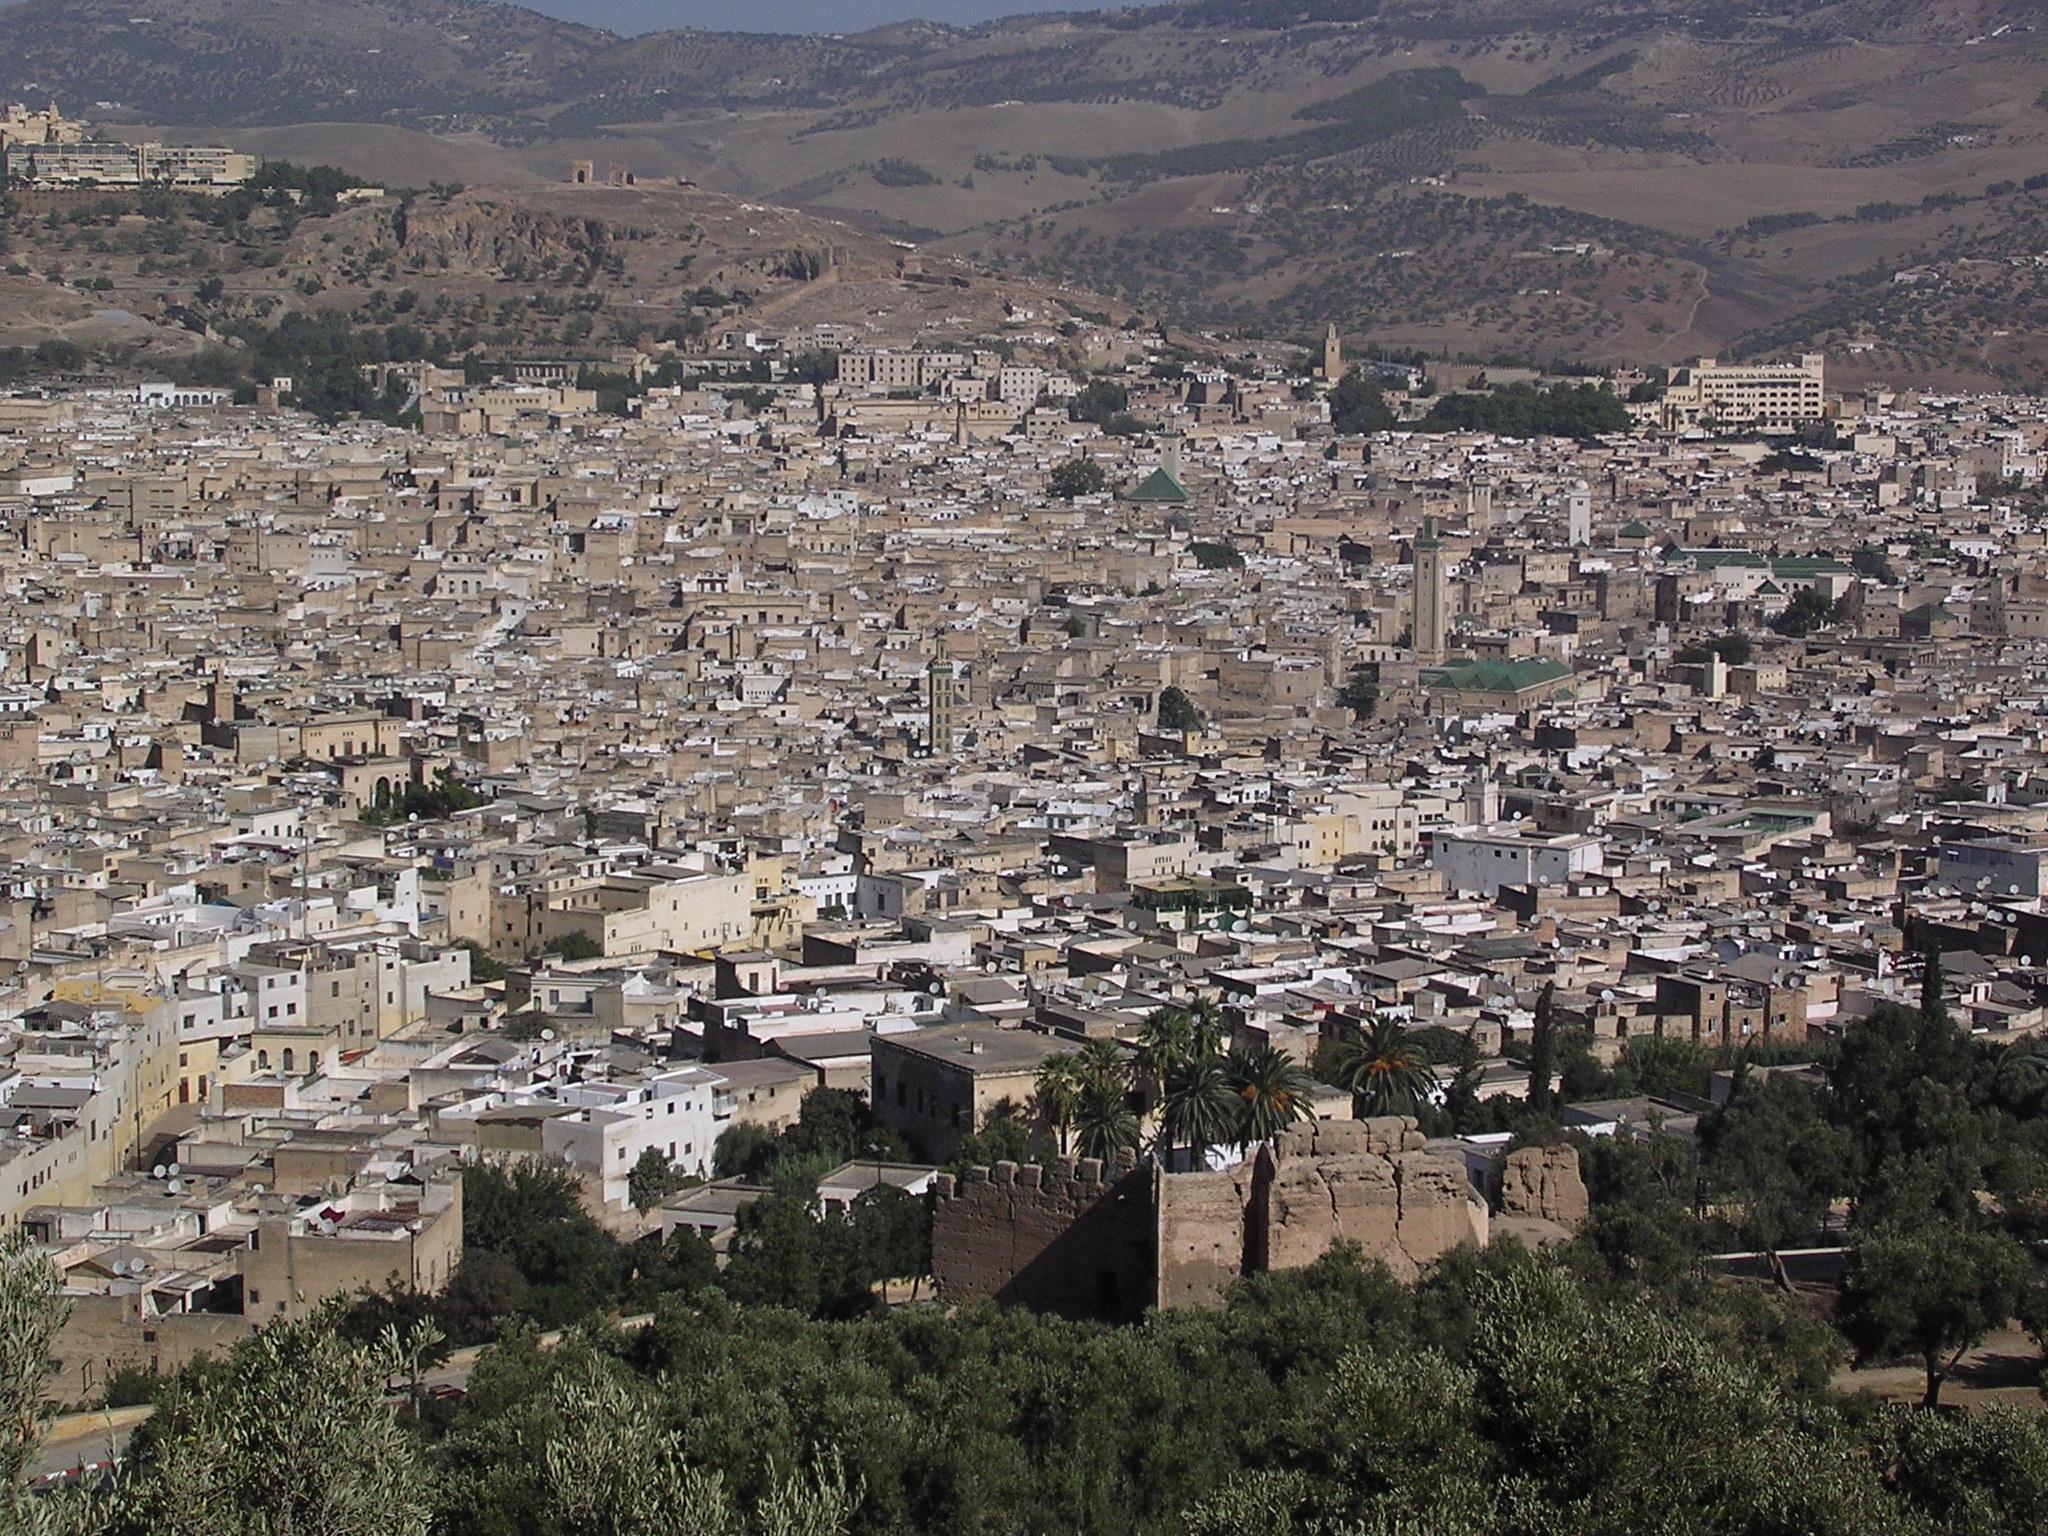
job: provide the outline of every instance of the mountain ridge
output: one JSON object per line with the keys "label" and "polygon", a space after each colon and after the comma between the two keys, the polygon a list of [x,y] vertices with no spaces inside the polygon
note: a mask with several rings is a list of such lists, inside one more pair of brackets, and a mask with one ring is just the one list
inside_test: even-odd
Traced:
{"label": "mountain ridge", "polygon": [[[479,0],[336,0],[311,12],[272,0],[158,0],[143,23],[116,0],[28,0],[0,13],[0,96],[35,82],[109,122],[170,124],[338,161],[381,179],[406,173],[390,134],[430,132],[481,181],[558,182],[577,158],[803,209],[966,258],[1023,281],[1076,283],[1195,327],[1313,337],[1332,321],[1360,341],[1487,358],[1673,365],[1696,353],[1828,346],[1857,368],[1983,384],[2040,385],[2048,365],[2042,277],[2023,266],[2043,210],[2030,178],[2048,146],[2048,35],[2024,0],[1463,0],[1206,0],[1114,13],[1036,13],[960,28],[910,23],[842,37],[673,32],[624,37]],[[1930,273],[1893,294],[1895,272]]]}

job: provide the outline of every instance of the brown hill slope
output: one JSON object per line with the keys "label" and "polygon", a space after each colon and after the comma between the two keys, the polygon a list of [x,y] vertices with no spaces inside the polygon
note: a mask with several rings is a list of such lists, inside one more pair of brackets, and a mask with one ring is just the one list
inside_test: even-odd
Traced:
{"label": "brown hill slope", "polygon": [[[770,38],[675,32],[625,40],[494,5],[335,0],[314,9],[261,0],[156,0],[144,25],[113,0],[29,0],[0,14],[0,95],[35,81],[85,99],[117,97],[154,120],[247,127],[251,147],[337,160],[389,181],[397,124],[441,133],[470,181],[560,179],[570,158],[617,161],[753,199],[796,206],[993,265],[1019,279],[1072,281],[1197,326],[1312,334],[1334,319],[1355,339],[1495,356],[1672,363],[1695,353],[1855,342],[1857,366],[1928,369],[1940,381],[2048,386],[2048,344],[2028,335],[1972,341],[1969,316],[1994,302],[1964,270],[1917,286],[1917,310],[1891,289],[1898,269],[1997,259],[2010,265],[1995,302],[2035,314],[2047,277],[2018,261],[2046,194],[2023,183],[2048,167],[2048,23],[2035,0],[1357,0],[1205,0],[1128,12],[1020,17],[978,28],[903,27],[851,37]],[[320,117],[384,123],[377,140]]]}
{"label": "brown hill slope", "polygon": [[217,200],[157,193],[17,194],[0,235],[10,268],[0,309],[0,347],[68,338],[147,366],[212,341],[236,347],[293,324],[340,319],[361,330],[405,332],[396,355],[545,352],[587,357],[668,337],[684,341],[724,325],[870,319],[880,340],[959,340],[1001,327],[1007,304],[1037,302],[1054,318],[1089,301],[1022,282],[993,283],[963,263],[940,257],[915,259],[885,239],[813,216],[686,188],[526,185],[397,196],[327,212],[265,205],[237,219]]}

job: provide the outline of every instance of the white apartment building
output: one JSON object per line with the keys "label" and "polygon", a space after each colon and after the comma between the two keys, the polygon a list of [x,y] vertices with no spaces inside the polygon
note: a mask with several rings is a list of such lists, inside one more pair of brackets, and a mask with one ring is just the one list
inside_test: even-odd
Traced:
{"label": "white apartment building", "polygon": [[1825,356],[1817,353],[1803,355],[1796,364],[1721,365],[1711,357],[1675,371],[1661,403],[1662,423],[1667,429],[1682,429],[1710,419],[1722,426],[1753,426],[1766,430],[1791,430],[1801,424],[1821,420],[1825,409]]}
{"label": "white apartment building", "polygon": [[964,354],[951,352],[891,351],[878,349],[841,352],[838,362],[838,383],[845,388],[867,392],[922,391],[935,382],[966,371],[970,361]]}
{"label": "white apartment building", "polygon": [[1580,834],[1542,835],[1509,824],[1460,830],[1439,830],[1431,836],[1431,865],[1443,874],[1453,892],[1494,897],[1503,886],[1549,886],[1565,883],[1575,876],[1600,873],[1605,865],[1599,839]]}
{"label": "white apartment building", "polygon": [[1045,388],[1048,376],[1045,369],[1023,365],[1004,365],[998,375],[998,396],[1003,402],[1029,405],[1036,401]]}
{"label": "white apartment building", "polygon": [[703,1067],[688,1067],[657,1075],[641,1083],[581,1083],[562,1086],[558,1100],[574,1110],[547,1120],[542,1129],[542,1151],[599,1182],[607,1205],[624,1206],[628,1201],[628,1181],[635,1163],[651,1147],[684,1173],[709,1178],[713,1145],[733,1116],[733,1091],[724,1078]]}
{"label": "white apartment building", "polygon": [[5,148],[7,177],[41,186],[117,185],[138,186],[155,184],[199,188],[228,188],[251,181],[261,167],[259,158],[217,146],[192,146],[91,141],[83,142],[8,144]]}

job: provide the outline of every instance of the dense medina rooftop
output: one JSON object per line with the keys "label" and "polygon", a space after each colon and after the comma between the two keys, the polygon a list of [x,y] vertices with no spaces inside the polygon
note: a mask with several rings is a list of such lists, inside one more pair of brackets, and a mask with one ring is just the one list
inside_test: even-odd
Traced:
{"label": "dense medina rooftop", "polygon": [[[639,1456],[668,1388],[703,1394],[726,1359],[780,1403],[815,1351],[977,1352],[992,1384],[1066,1356],[1116,1424],[1158,1419],[1123,1388],[1165,1369],[1165,1319],[1263,1362],[1238,1385],[1263,1416],[1427,1399],[1482,1447],[1448,1482],[1492,1531],[1508,1496],[1639,1520],[1619,1487],[1522,1454],[1476,1403],[1563,1335],[1578,1379],[1615,1392],[1647,1361],[1800,1437],[1801,1472],[1700,1495],[1701,1519],[1741,1521],[1765,1492],[1960,1531],[1939,1478],[1876,1477],[1947,1420],[1841,1418],[1829,1381],[1905,1394],[1975,1391],[1971,1351],[2025,1319],[2031,1062],[2048,1001],[2047,512],[2042,401],[1853,393],[1802,429],[1718,437],[1651,401],[1578,438],[1496,436],[1398,390],[1366,432],[1332,424],[1330,380],[1278,371],[1119,375],[1147,416],[1109,434],[1049,372],[962,349],[912,401],[842,378],[794,390],[653,386],[609,412],[569,384],[494,391],[418,369],[419,428],[64,389],[0,400],[0,793],[0,1082],[13,1132],[0,1159],[0,1208],[68,1308],[47,1347],[65,1402],[92,1402],[232,1350],[223,1413],[289,1365],[306,1408],[392,1429],[336,1454],[452,1531],[498,1529],[508,1407],[481,1390],[510,1356],[430,1366],[449,1348],[613,1314],[656,1318],[618,1362],[567,1345],[538,1370],[560,1412],[540,1498],[566,1531],[582,1484],[559,1473],[577,1423],[607,1423],[606,1458]],[[1057,1437],[967,1424],[961,1400],[885,1455],[868,1430],[686,1451],[736,1499],[811,1499],[825,1529],[894,1530],[967,1517],[947,1470],[1020,1452],[1000,1497],[1067,1529],[1254,1529],[1246,1502],[1303,1469],[1219,1421],[1211,1459],[1142,1484],[1115,1520],[1048,1480]],[[394,1419],[362,1393],[346,1344],[391,1322],[423,1362]],[[1284,1486],[1299,1518],[1390,1518],[1401,1497],[1323,1471]],[[1316,1320],[1369,1307],[1395,1321],[1392,1352],[1351,1360]],[[1899,1292],[1930,1239],[1977,1311]],[[1662,1419],[1617,1397],[1608,1449],[1661,1458]],[[1982,1149],[1906,1188],[1881,1170],[1952,1144]],[[1913,1351],[1901,1315],[1949,1317],[1939,1354]],[[1519,1319],[1512,1338],[1442,1321],[1475,1308]],[[1953,1434],[2039,1436],[2031,1421],[1969,1418]],[[1095,1479],[1114,1435],[1061,1451]],[[808,1315],[772,1349],[767,1306]],[[199,1400],[157,1399],[171,1437]],[[122,1474],[156,1477],[167,1438]]]}

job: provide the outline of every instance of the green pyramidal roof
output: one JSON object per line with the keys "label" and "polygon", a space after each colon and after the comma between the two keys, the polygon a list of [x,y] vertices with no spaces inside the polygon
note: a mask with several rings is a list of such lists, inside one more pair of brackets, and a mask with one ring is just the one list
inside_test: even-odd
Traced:
{"label": "green pyramidal roof", "polygon": [[1572,667],[1549,659],[1526,658],[1510,661],[1455,661],[1445,665],[1420,669],[1420,681],[1426,686],[1464,692],[1518,692],[1556,682],[1572,674]]}
{"label": "green pyramidal roof", "polygon": [[1130,494],[1129,499],[1136,502],[1149,502],[1183,504],[1191,499],[1186,489],[1162,466],[1155,471]]}

